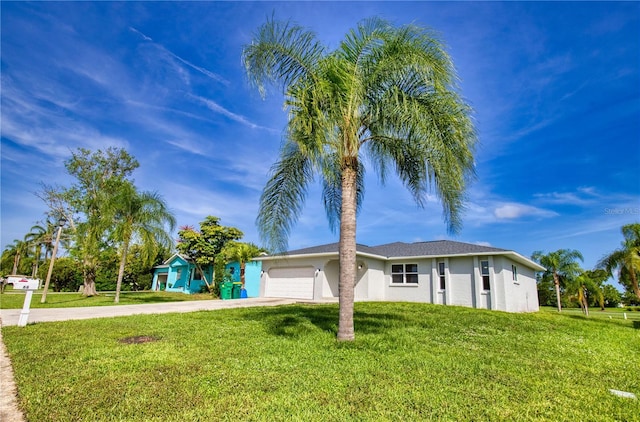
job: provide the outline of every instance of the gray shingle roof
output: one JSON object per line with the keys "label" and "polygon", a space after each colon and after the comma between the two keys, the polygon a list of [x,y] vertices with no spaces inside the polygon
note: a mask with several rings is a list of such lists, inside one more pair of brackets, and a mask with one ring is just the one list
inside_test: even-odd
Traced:
{"label": "gray shingle roof", "polygon": [[381,255],[388,257],[423,256],[436,256],[499,252],[508,252],[504,249],[447,240],[440,240],[438,241],[433,241],[410,243],[398,242],[377,246],[373,248]]}
{"label": "gray shingle roof", "polygon": [[[381,256],[386,258],[397,257],[424,256],[440,256],[500,252],[509,252],[509,250],[467,243],[445,240],[420,242],[411,243],[397,242],[370,247],[366,245],[358,244],[357,249],[358,252]],[[333,243],[306,248],[288,251],[286,255],[302,255],[332,253],[338,253],[339,243]]]}

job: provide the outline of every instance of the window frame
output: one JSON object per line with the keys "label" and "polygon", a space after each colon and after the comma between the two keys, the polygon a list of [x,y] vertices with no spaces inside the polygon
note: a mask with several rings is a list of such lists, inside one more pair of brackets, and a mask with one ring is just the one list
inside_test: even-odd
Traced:
{"label": "window frame", "polygon": [[514,283],[519,283],[518,278],[517,266],[513,264],[512,265],[512,278]]}
{"label": "window frame", "polygon": [[441,291],[445,291],[446,289],[446,265],[445,261],[440,261],[437,263],[438,267],[439,289]]}
{"label": "window frame", "polygon": [[[491,285],[490,268],[489,260],[481,260],[480,263],[480,275],[481,273],[483,291],[487,292],[492,290],[491,289]],[[485,262],[486,264],[486,273],[485,275],[484,268],[485,270],[484,264]]]}
{"label": "window frame", "polygon": [[[393,286],[415,286],[419,285],[419,272],[417,263],[391,263],[390,280],[390,284]],[[393,276],[401,276],[403,281],[395,281]],[[408,276],[415,277],[415,281],[408,281]],[[409,266],[414,267],[415,271],[408,271]],[[402,267],[402,272],[397,271],[395,267]]]}

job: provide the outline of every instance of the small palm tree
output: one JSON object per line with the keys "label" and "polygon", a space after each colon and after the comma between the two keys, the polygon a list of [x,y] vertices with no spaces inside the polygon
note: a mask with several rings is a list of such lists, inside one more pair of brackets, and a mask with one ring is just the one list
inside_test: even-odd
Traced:
{"label": "small palm tree", "polygon": [[31,276],[35,278],[38,273],[38,268],[40,264],[40,259],[42,256],[42,249],[43,245],[46,245],[50,238],[46,228],[37,224],[29,229],[29,233],[25,234],[24,240],[32,247],[34,252],[33,269]]}
{"label": "small palm tree", "polygon": [[119,303],[119,298],[129,246],[134,239],[139,240],[142,246],[142,257],[151,260],[156,256],[159,246],[169,247],[173,241],[164,229],[167,223],[172,231],[176,223],[175,218],[171,213],[163,199],[157,193],[145,192],[138,192],[132,184],[126,182],[111,202],[109,209],[113,213],[115,224],[113,233],[114,237],[121,245],[121,258],[116,287],[115,303]]}
{"label": "small palm tree", "polygon": [[237,261],[240,265],[240,280],[244,289],[245,284],[245,271],[246,263],[251,262],[256,257],[265,251],[263,249],[252,243],[237,242],[233,241],[227,244],[223,252],[222,252],[227,261]]}
{"label": "small palm tree", "polygon": [[363,199],[365,162],[370,163],[384,183],[391,168],[395,171],[419,205],[423,205],[431,189],[442,199],[444,217],[453,233],[461,226],[460,213],[463,207],[465,186],[474,173],[473,151],[476,139],[469,108],[458,95],[454,67],[440,39],[430,30],[412,25],[395,27],[381,19],[374,18],[362,22],[348,34],[335,51],[329,51],[317,41],[313,33],[293,24],[269,20],[259,29],[250,45],[245,46],[242,59],[249,79],[264,96],[266,83],[282,84],[289,118],[285,142],[261,197],[257,225],[268,249],[278,252],[286,251],[288,234],[301,212],[308,185],[319,175],[322,182],[325,211],[332,229],[339,225],[339,255],[340,263],[338,340],[354,340],[353,310],[356,269],[356,216]]}
{"label": "small palm tree", "polygon": [[12,244],[8,245],[5,251],[7,255],[12,257],[13,261],[12,274],[18,274],[20,269],[20,265],[21,259],[27,256],[29,251],[29,242],[25,240],[21,240],[15,239]]}
{"label": "small palm tree", "polygon": [[618,269],[619,275],[619,281],[629,287],[640,300],[640,288],[639,284],[640,270],[640,223],[634,223],[623,226],[621,230],[624,238],[621,247],[601,259],[597,266],[606,270],[609,275],[613,275],[614,270]]}
{"label": "small palm tree", "polygon": [[537,262],[542,266],[546,268],[546,274],[551,274],[555,285],[558,312],[561,312],[562,306],[561,307],[560,285],[566,280],[571,280],[578,276],[582,271],[576,260],[583,261],[583,256],[578,250],[561,249],[554,252],[551,252],[545,255],[542,251],[537,251],[532,254],[532,259]]}

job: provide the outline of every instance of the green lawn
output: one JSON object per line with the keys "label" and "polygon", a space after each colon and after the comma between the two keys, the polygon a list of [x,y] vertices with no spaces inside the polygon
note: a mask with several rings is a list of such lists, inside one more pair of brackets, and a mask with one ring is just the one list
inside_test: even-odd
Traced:
{"label": "green lawn", "polygon": [[[45,304],[40,303],[42,294],[40,289],[39,291],[34,292],[31,303],[31,308],[61,308],[74,307],[107,306],[155,303],[184,301],[197,300],[211,300],[214,298],[209,294],[197,294],[191,295],[182,293],[145,291],[141,292],[121,292],[119,304],[114,303],[115,292],[101,292],[98,296],[90,297],[85,297],[78,293],[65,293],[47,292],[47,300]],[[25,293],[21,291],[12,291],[10,287],[4,293],[0,295],[0,309],[22,309],[25,297]]]}
{"label": "green lawn", "polygon": [[[640,421],[640,401],[613,396],[608,389],[631,392],[640,397],[640,329],[634,329],[630,320],[590,318],[547,312],[525,315],[423,304],[395,303],[356,303],[356,342],[338,344],[335,339],[338,305],[298,305],[74,321],[2,328],[4,340],[12,358],[22,407],[30,421],[200,421],[219,420],[292,421],[415,421],[420,420],[471,421]],[[121,340],[146,335],[151,342],[132,345]]]}
{"label": "green lawn", "polygon": [[[603,311],[598,308],[590,308],[588,319],[607,320],[605,319],[614,320],[626,319],[630,321],[640,321],[640,307],[631,307],[632,310],[628,310],[625,306],[625,308],[607,308]],[[585,318],[581,309],[579,308],[563,308],[561,312],[564,315]],[[541,307],[541,312],[546,313],[557,314],[557,308],[553,307]]]}

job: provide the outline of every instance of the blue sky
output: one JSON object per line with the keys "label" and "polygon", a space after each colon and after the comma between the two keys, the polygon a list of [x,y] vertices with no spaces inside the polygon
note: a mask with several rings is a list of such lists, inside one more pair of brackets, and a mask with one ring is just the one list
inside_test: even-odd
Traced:
{"label": "blue sky", "polygon": [[[404,242],[449,239],[512,249],[528,257],[534,250],[579,249],[585,257],[584,268],[592,268],[602,255],[620,246],[620,226],[640,220],[640,2],[339,2],[54,2],[1,2],[1,248],[26,234],[31,226],[44,218],[45,204],[34,195],[42,183],[70,185],[63,163],[77,147],[96,149],[111,146],[126,148],[142,164],[134,175],[138,188],[160,192],[176,215],[179,225],[195,225],[211,214],[244,231],[246,240],[260,243],[255,225],[260,193],[278,153],[286,118],[279,89],[273,89],[265,101],[248,84],[240,60],[242,48],[268,16],[292,20],[315,31],[325,44],[334,49],[347,31],[363,18],[379,16],[399,25],[413,23],[437,29],[447,44],[459,74],[461,93],[473,107],[480,144],[476,154],[478,179],[470,188],[463,229],[456,237],[447,234],[439,202],[435,198],[420,210],[395,178],[380,186],[372,174],[368,177],[364,205],[358,221],[358,243],[373,245],[396,241]],[[310,188],[304,212],[288,241],[291,249],[337,241],[338,234],[329,230],[317,185]]]}

